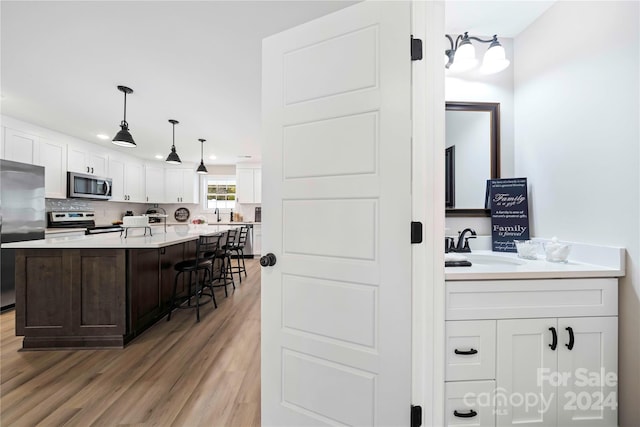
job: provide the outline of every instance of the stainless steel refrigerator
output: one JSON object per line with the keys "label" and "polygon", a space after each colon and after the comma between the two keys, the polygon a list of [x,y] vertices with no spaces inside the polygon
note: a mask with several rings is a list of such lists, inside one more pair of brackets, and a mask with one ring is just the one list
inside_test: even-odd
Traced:
{"label": "stainless steel refrigerator", "polygon": [[[0,242],[5,243],[43,239],[46,225],[45,206],[44,167],[4,160],[0,160]],[[1,275],[0,290],[0,303],[2,311],[15,306],[15,249],[1,249],[0,266]]]}

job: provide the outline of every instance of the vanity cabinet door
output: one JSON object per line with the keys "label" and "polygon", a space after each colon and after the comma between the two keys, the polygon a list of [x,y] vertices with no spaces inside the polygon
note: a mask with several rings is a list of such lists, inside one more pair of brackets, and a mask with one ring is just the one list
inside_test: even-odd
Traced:
{"label": "vanity cabinet door", "polygon": [[559,343],[558,348],[558,371],[566,380],[558,381],[558,426],[615,426],[617,422],[617,336],[618,317],[588,317],[586,318],[562,318],[558,320]]}
{"label": "vanity cabinet door", "polygon": [[544,373],[553,374],[557,372],[557,351],[560,346],[558,339],[555,340],[556,346],[552,348],[554,342],[553,335],[554,329],[558,338],[557,318],[548,319],[518,319],[497,321],[497,349],[496,382],[499,391],[496,401],[497,426],[533,427],[556,426],[557,402],[556,398],[557,388],[549,381],[544,381],[540,375]]}

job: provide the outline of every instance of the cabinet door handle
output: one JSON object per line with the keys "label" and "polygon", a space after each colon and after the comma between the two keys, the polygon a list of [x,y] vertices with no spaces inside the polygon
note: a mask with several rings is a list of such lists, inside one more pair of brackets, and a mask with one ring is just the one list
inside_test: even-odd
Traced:
{"label": "cabinet door handle", "polygon": [[88,165],[87,167],[87,173],[91,172],[90,171],[90,167]]}
{"label": "cabinet door handle", "polygon": [[472,409],[468,411],[470,412],[463,413],[459,412],[456,410],[454,410],[454,415],[455,417],[464,418],[470,418],[474,417],[478,415],[478,413]]}
{"label": "cabinet door handle", "polygon": [[555,326],[548,329],[552,332],[552,343],[548,346],[554,351],[555,351],[557,347],[557,334]]}
{"label": "cabinet door handle", "polygon": [[94,173],[94,169],[95,168],[91,167],[91,173]]}
{"label": "cabinet door handle", "polygon": [[574,335],[573,330],[571,327],[567,327],[566,330],[568,331],[569,335],[569,343],[564,345],[568,348],[568,350],[572,350],[574,346]]}
{"label": "cabinet door handle", "polygon": [[470,350],[463,351],[456,349],[454,349],[454,353],[460,355],[471,355],[479,353],[477,352],[479,351],[472,348],[468,349]]}

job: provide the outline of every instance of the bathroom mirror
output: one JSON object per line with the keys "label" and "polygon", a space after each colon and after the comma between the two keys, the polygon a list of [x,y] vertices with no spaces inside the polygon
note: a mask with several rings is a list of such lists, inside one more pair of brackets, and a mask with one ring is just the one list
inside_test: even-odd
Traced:
{"label": "bathroom mirror", "polygon": [[486,180],[500,177],[500,133],[500,112],[499,103],[474,102],[446,102],[445,176],[446,216],[490,216],[490,211],[485,209],[486,187]]}

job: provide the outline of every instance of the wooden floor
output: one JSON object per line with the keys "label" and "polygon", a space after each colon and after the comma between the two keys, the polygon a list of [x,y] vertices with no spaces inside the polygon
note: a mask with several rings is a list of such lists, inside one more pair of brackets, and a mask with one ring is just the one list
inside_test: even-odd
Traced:
{"label": "wooden floor", "polygon": [[196,325],[194,310],[175,310],[169,323],[164,318],[121,350],[37,351],[19,351],[22,337],[15,336],[13,311],[0,315],[0,426],[122,426],[126,425],[155,426],[260,426],[260,268],[257,260],[247,260],[248,276],[227,299],[222,288],[216,291],[218,309],[209,303],[201,309],[201,322]]}

